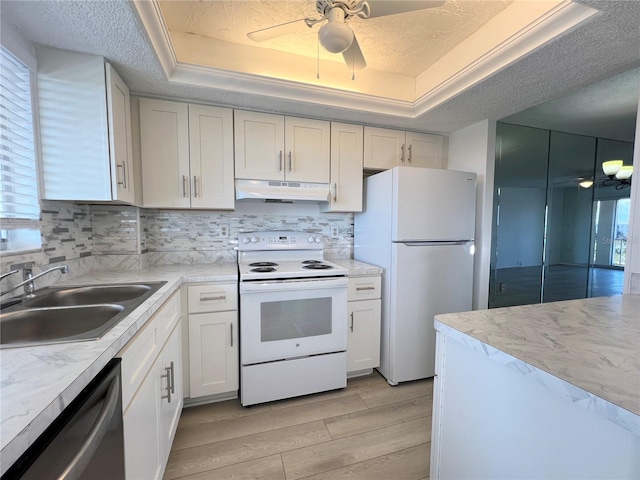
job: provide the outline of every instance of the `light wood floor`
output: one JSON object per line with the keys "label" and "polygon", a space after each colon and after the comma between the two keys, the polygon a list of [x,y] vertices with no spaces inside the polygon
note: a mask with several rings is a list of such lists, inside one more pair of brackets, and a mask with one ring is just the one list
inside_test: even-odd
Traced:
{"label": "light wood floor", "polygon": [[183,412],[165,473],[165,479],[257,479],[264,480],[329,479],[420,480],[429,478],[432,398],[433,379],[410,382],[391,387],[381,375],[375,372],[367,376],[350,379],[345,389],[244,408],[237,400],[187,408]]}

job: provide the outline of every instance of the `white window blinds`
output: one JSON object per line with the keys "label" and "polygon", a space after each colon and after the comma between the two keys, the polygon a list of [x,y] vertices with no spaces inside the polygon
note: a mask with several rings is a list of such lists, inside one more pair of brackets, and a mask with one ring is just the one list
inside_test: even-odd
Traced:
{"label": "white window blinds", "polygon": [[38,228],[39,210],[34,143],[33,112],[31,98],[31,79],[29,69],[6,49],[0,46],[0,215],[1,228]]}

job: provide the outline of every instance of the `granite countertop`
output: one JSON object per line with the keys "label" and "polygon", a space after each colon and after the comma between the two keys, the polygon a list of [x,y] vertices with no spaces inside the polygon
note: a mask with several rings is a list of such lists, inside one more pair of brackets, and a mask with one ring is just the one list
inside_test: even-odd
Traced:
{"label": "granite countertop", "polygon": [[[638,435],[640,431],[640,295],[621,295],[469,312],[437,315],[435,323],[436,330],[464,342],[470,338],[480,342],[485,355],[492,355],[485,346],[491,347],[519,361],[514,367],[529,374],[523,363],[566,383],[558,387],[574,400],[618,422]],[[554,379],[540,380],[549,387]],[[510,362],[504,358],[498,360],[505,364]]]}
{"label": "granite countertop", "polygon": [[368,264],[357,260],[351,259],[327,259],[331,262],[348,269],[349,271],[348,276],[379,275],[383,273],[383,269],[380,267]]}
{"label": "granite countertop", "polygon": [[[146,322],[181,285],[187,283],[218,282],[237,282],[237,263],[224,263],[207,265],[173,265],[152,267],[141,270],[113,271],[98,271],[60,283],[55,286],[162,281],[168,282],[99,340],[83,342],[4,349],[0,350],[0,372],[1,378],[0,401],[0,470],[2,475],[26,449],[64,409],[102,368],[114,357]],[[351,276],[381,274],[382,269],[359,261],[341,259],[331,261],[348,269]]]}
{"label": "granite countertop", "polygon": [[154,267],[142,270],[122,271],[99,271],[58,284],[61,285],[83,285],[120,282],[166,281],[167,283],[100,339],[93,341],[4,349],[0,350],[0,372],[1,378],[0,401],[0,465],[2,475],[26,449],[80,392],[89,382],[124,346],[127,342],[183,283],[202,282],[237,281],[237,263],[205,265],[178,265]]}

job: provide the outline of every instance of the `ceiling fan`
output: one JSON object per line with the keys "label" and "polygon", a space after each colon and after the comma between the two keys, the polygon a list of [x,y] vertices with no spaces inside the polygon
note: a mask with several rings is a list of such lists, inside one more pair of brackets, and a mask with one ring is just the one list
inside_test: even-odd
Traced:
{"label": "ceiling fan", "polygon": [[366,62],[357,40],[352,29],[347,25],[346,20],[355,16],[364,19],[372,18],[438,7],[445,3],[445,0],[414,0],[410,1],[398,0],[372,0],[371,2],[354,0],[316,0],[316,10],[321,18],[304,18],[254,31],[247,34],[248,38],[257,42],[269,40],[280,36],[298,32],[314,26],[319,23],[325,23],[318,31],[320,44],[328,51],[332,53],[342,53],[344,59],[349,68],[359,70],[366,67]]}

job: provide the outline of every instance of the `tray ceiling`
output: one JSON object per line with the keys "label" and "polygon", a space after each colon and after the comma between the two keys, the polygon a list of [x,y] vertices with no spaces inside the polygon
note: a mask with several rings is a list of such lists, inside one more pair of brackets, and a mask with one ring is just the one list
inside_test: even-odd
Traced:
{"label": "tray ceiling", "polygon": [[[318,44],[318,24],[309,29],[301,23],[301,31],[258,43],[247,38],[247,33],[280,24],[310,17],[318,18],[314,1],[230,0],[188,1],[155,0],[134,2],[151,38],[158,55],[167,59],[165,69],[169,80],[251,93],[258,93],[293,99],[308,99],[311,92],[318,94],[318,102],[405,116],[418,116],[531,52],[592,16],[596,10],[568,0],[448,0],[435,8],[366,19],[351,17],[346,21],[354,32],[367,63],[367,68],[354,71],[348,68],[341,54],[331,54]],[[369,0],[372,11],[389,1]]]}

